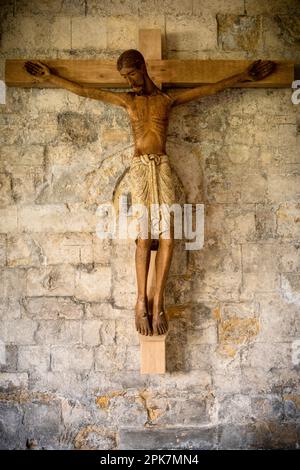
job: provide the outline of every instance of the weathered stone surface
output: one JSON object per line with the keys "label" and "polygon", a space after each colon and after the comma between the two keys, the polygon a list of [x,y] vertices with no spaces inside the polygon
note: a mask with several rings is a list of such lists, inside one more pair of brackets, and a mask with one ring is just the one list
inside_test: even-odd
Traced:
{"label": "weathered stone surface", "polygon": [[81,339],[81,333],[80,324],[73,320],[67,320],[62,319],[58,320],[44,320],[39,323],[37,330],[35,334],[35,339],[37,343],[46,345],[47,344],[53,345],[60,344],[66,345],[71,344],[75,344],[80,343]]}
{"label": "weathered stone surface", "polygon": [[28,374],[24,373],[11,373],[5,372],[0,374],[0,389],[6,390],[10,391],[16,388],[20,388],[25,389],[28,387]]}
{"label": "weathered stone surface", "polygon": [[111,295],[111,269],[108,267],[103,267],[99,265],[81,265],[76,273],[75,284],[75,297],[80,300],[84,300],[90,302],[99,302],[104,301],[109,299]]}
{"label": "weathered stone surface", "polygon": [[74,445],[75,449],[82,450],[95,450],[104,449],[102,450],[115,449],[116,447],[116,437],[115,433],[107,431],[99,426],[91,425],[82,428],[78,433],[75,438]]}
{"label": "weathered stone surface", "polygon": [[245,8],[248,14],[252,15],[253,14],[270,14],[272,15],[281,13],[282,14],[297,13],[299,6],[297,0],[267,0],[262,3],[255,0],[246,0],[245,4]]}
{"label": "weathered stone surface", "polygon": [[2,324],[1,339],[5,342],[9,343],[24,344],[33,344],[35,341],[34,336],[35,338],[35,333],[37,329],[37,322],[33,320],[25,319],[17,319],[13,321],[3,322]]}
{"label": "weathered stone surface", "polygon": [[[104,18],[98,17],[90,17],[92,16],[85,17],[79,16],[81,17],[72,17],[72,46],[74,49],[93,48],[98,49],[102,49],[107,47],[107,37],[106,22]],[[86,34],[88,30],[89,34]]]}
{"label": "weathered stone surface", "polygon": [[80,319],[83,315],[83,305],[74,301],[73,299],[61,297],[27,297],[23,299],[23,304],[26,314],[30,317],[38,319],[47,320],[53,320],[61,318],[70,319]]}
{"label": "weathered stone surface", "polygon": [[63,2],[63,3],[59,0],[52,0],[50,4],[45,0],[33,0],[35,1],[21,0],[16,6],[16,11],[17,15],[26,16],[44,15],[46,16],[50,15],[61,16],[84,15],[85,13],[85,4],[84,0],[68,0]]}
{"label": "weathered stone surface", "polygon": [[12,296],[9,296],[9,294],[3,294],[5,295],[0,297],[0,315],[1,319],[5,319],[9,320],[22,317],[21,316],[22,310],[21,303],[22,305],[22,297],[18,297],[20,296],[14,292],[12,292]]}
{"label": "weathered stone surface", "polygon": [[291,16],[285,15],[263,16],[263,31],[266,50],[273,51],[276,55],[276,50],[280,50],[288,56],[293,57],[296,53],[296,46],[299,40],[300,28],[300,23],[299,10],[296,14]]}
{"label": "weathered stone surface", "polygon": [[43,165],[44,159],[44,147],[41,145],[29,145],[24,147],[7,145],[2,145],[0,151],[0,164],[1,170],[10,172],[12,174],[15,168],[21,165],[28,166],[39,166]]}
{"label": "weathered stone surface", "polygon": [[0,402],[0,446],[2,450],[9,449],[20,449],[25,448],[25,441],[22,428],[22,424],[23,414],[19,406],[10,404],[6,402]]}
{"label": "weathered stone surface", "polygon": [[45,47],[52,48],[71,48],[71,20],[67,17],[57,17],[52,19],[45,17],[41,21],[39,17],[26,17],[18,16],[8,18],[4,24],[2,40],[2,45],[3,51],[7,51],[25,46],[28,50],[37,49],[41,49]]}
{"label": "weathered stone surface", "polygon": [[194,428],[180,429],[181,430],[169,428],[168,429],[154,430],[142,430],[122,429],[120,433],[120,441],[119,448],[122,449],[174,449],[199,449],[213,449],[216,444],[216,430],[213,428],[192,429]]}
{"label": "weathered stone surface", "polygon": [[34,440],[39,448],[50,449],[54,447],[57,443],[61,425],[61,410],[60,403],[52,400],[48,403],[31,403],[25,407],[24,422],[26,428],[29,435],[28,440]]}
{"label": "weathered stone surface", "polygon": [[276,212],[277,228],[277,234],[285,240],[294,241],[299,240],[300,226],[300,205],[295,202],[285,202],[281,204]]}
{"label": "weathered stone surface", "polygon": [[91,234],[80,233],[48,234],[40,233],[30,234],[26,233],[15,236],[8,236],[8,266],[38,266],[41,264],[48,265],[52,265],[64,263],[71,263],[75,264],[84,263],[91,263],[93,260],[93,246]]}
{"label": "weathered stone surface", "polygon": [[95,356],[95,371],[108,371],[113,369],[118,370],[123,369],[125,361],[125,355],[126,351],[117,347],[116,345],[101,345],[96,349]]}
{"label": "weathered stone surface", "polygon": [[[299,107],[291,102],[291,89],[233,88],[176,108],[169,121],[167,150],[173,171],[177,201],[204,204],[204,248],[193,251],[186,250],[181,241],[177,242],[164,301],[171,326],[166,341],[166,375],[140,375],[140,341],[135,329],[134,308],[136,298],[135,241],[100,237],[101,224],[109,224],[100,204],[118,204],[118,196],[130,193],[128,170],[134,149],[129,117],[125,109],[75,95],[65,89],[8,87],[5,104],[0,105],[0,312],[2,326],[0,346],[0,448],[77,449],[267,449],[299,447],[299,395],[300,333],[299,180]],[[300,61],[298,1],[211,0],[165,0],[46,1],[6,0],[0,10],[2,30],[0,77],[4,80],[5,58],[37,57],[45,63],[50,58],[115,60],[125,48],[138,48],[138,31],[142,28],[161,28],[164,58],[237,60],[254,58]]]}
{"label": "weathered stone surface", "polygon": [[[87,208],[81,203],[60,204],[28,205],[21,206],[18,210],[18,227],[20,231],[33,232],[57,233],[66,232],[94,232],[98,221],[98,218],[93,209]],[[8,219],[9,226],[4,225],[0,227],[1,232],[12,231],[14,226],[16,213],[16,209],[14,206],[8,213]]]}
{"label": "weathered stone surface", "polygon": [[25,292],[26,284],[26,274],[23,269],[5,268],[0,268],[0,298],[9,298],[16,299]]}
{"label": "weathered stone surface", "polygon": [[118,0],[99,2],[96,0],[88,0],[87,7],[88,5],[88,15],[119,15],[121,16],[130,14],[137,15],[153,15],[153,13],[169,13],[171,8],[174,14],[192,13],[193,0],[184,0],[181,2],[173,2],[170,0],[165,0],[163,3],[158,0],[137,0],[133,1],[129,0]]}
{"label": "weathered stone surface", "polygon": [[270,370],[271,368],[282,367],[291,367],[292,363],[291,352],[291,343],[285,342],[269,343],[269,344],[257,342],[249,346],[242,353],[241,360],[242,358],[242,365],[246,366],[255,367],[259,367],[266,370]]}
{"label": "weathered stone surface", "polygon": [[88,143],[95,142],[98,138],[96,126],[92,119],[88,116],[73,112],[66,112],[58,114],[58,123],[60,132],[62,133],[62,137],[68,141],[72,141],[73,143],[78,145],[79,147],[87,145]]}
{"label": "weathered stone surface", "polygon": [[300,304],[300,274],[292,273],[286,273],[281,275],[281,287],[283,292],[283,296],[285,300],[289,303],[294,303],[294,304],[299,306]]}
{"label": "weathered stone surface", "polygon": [[92,368],[93,360],[93,352],[90,348],[79,346],[68,347],[60,346],[56,346],[51,348],[51,366],[53,371],[62,371],[66,369],[74,370],[78,371],[83,370],[83,371],[88,370]]}
{"label": "weathered stone surface", "polygon": [[23,371],[32,370],[36,370],[40,374],[45,373],[50,367],[50,349],[48,346],[38,345],[33,346],[19,346],[18,363],[18,370]]}
{"label": "weathered stone surface", "polygon": [[217,15],[218,27],[218,42],[224,50],[246,50],[251,52],[261,47],[261,30],[260,19],[258,16],[232,15]]}
{"label": "weathered stone surface", "polygon": [[0,234],[0,266],[4,266],[6,263],[7,256],[6,249],[6,235],[4,234]]}
{"label": "weathered stone surface", "polygon": [[17,367],[17,355],[18,353],[17,346],[12,344],[1,344],[1,352],[2,354],[0,364],[0,371],[3,372],[11,372],[16,371]]}
{"label": "weathered stone surface", "polygon": [[216,19],[211,15],[206,14],[205,16],[192,17],[184,15],[174,17],[170,15],[166,15],[166,32],[168,37],[167,46],[168,50],[200,50],[213,49],[217,46],[216,41],[217,37],[216,33],[217,27]]}
{"label": "weathered stone surface", "polygon": [[73,266],[69,265],[61,265],[63,264],[52,267],[36,268],[30,268],[27,273],[27,285],[26,294],[29,296],[70,296],[74,295],[75,272]]}
{"label": "weathered stone surface", "polygon": [[16,207],[12,205],[13,206],[9,206],[2,208],[0,208],[0,232],[2,233],[6,233],[12,231],[16,231],[17,229],[18,222],[17,213],[17,209]]}

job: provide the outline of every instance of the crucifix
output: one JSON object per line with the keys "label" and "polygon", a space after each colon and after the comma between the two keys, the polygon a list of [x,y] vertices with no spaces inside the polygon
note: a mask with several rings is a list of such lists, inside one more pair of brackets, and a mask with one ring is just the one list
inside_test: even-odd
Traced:
{"label": "crucifix", "polygon": [[[175,195],[170,164],[166,149],[167,130],[170,113],[177,106],[216,93],[229,87],[281,87],[290,86],[293,79],[293,62],[258,61],[170,60],[162,60],[160,30],[139,30],[139,50],[131,49],[122,53],[116,62],[103,60],[47,60],[42,62],[34,60],[8,60],[6,64],[6,84],[12,86],[31,86],[64,88],[81,96],[122,107],[128,112],[131,122],[134,139],[134,151],[130,168],[132,200],[134,204],[143,205],[147,210],[148,231],[145,237],[139,232],[136,241],[136,254],[135,258],[137,285],[137,299],[135,307],[135,324],[141,339],[142,361],[142,372],[165,372],[164,340],[169,326],[164,304],[164,292],[172,257],[174,240],[174,220],[169,213],[168,224],[163,226],[163,213],[159,211],[158,222],[158,237],[152,238],[153,222],[151,204],[170,206],[175,202]],[[170,87],[191,87],[188,89],[181,89],[174,95],[161,90],[163,85]],[[111,87],[124,88],[130,87],[132,91],[116,92],[107,90]]]}

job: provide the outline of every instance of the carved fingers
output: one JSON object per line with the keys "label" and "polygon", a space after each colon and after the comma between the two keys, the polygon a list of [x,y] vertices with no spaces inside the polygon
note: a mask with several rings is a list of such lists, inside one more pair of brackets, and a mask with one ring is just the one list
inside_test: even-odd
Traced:
{"label": "carved fingers", "polygon": [[39,81],[43,81],[50,77],[50,71],[48,67],[42,63],[38,61],[26,61],[24,65],[25,70]]}
{"label": "carved fingers", "polygon": [[272,61],[268,60],[257,60],[250,66],[248,72],[250,79],[256,81],[256,80],[260,80],[266,77],[275,71],[276,67],[276,63]]}

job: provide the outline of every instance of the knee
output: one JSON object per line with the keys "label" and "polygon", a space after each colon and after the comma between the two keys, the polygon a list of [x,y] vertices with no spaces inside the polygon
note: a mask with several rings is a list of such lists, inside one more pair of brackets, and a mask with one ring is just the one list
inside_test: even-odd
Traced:
{"label": "knee", "polygon": [[173,248],[174,244],[174,239],[172,238],[167,238],[165,239],[161,238],[160,241],[161,246],[162,246],[166,247],[170,249]]}

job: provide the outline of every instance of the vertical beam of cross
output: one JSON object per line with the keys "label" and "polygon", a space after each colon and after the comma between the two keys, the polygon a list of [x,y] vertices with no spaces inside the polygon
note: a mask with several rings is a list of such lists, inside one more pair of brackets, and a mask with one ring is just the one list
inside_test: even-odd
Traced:
{"label": "vertical beam of cross", "polygon": [[[162,335],[153,337],[147,337],[140,335],[140,340],[141,352],[140,356],[141,360],[141,374],[162,374],[166,372],[165,353],[165,341],[166,335]],[[162,48],[161,31],[156,29],[141,29],[139,32],[139,45],[138,49],[143,55],[146,62],[149,60],[162,60]],[[150,264],[149,267],[147,283],[147,294],[149,310],[152,311],[153,297],[155,290],[156,277],[155,274],[155,263],[157,251],[151,250]],[[162,83],[155,80],[156,87],[162,88]]]}

